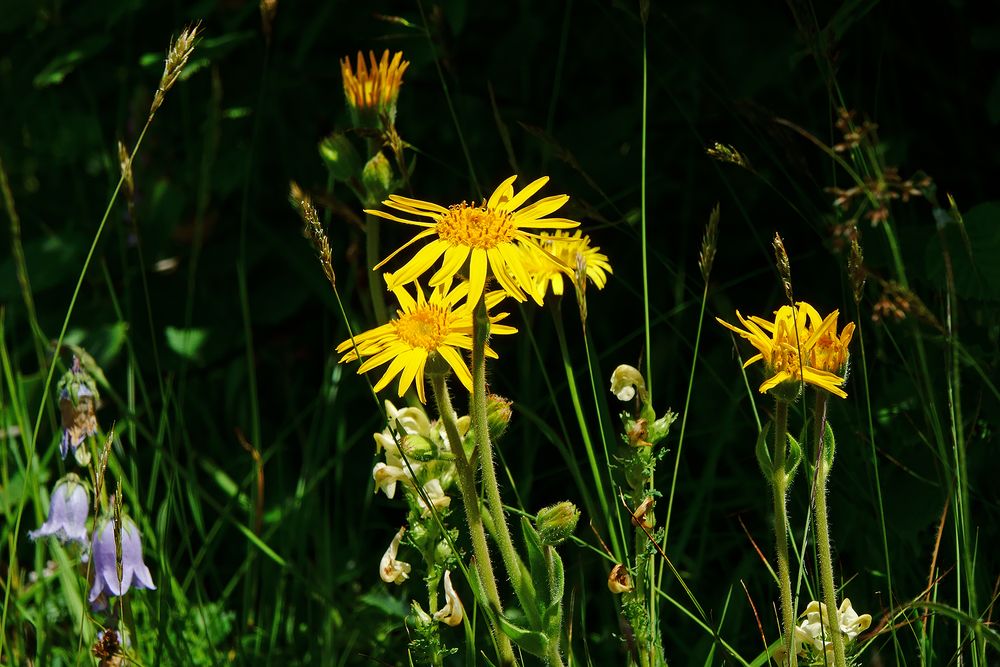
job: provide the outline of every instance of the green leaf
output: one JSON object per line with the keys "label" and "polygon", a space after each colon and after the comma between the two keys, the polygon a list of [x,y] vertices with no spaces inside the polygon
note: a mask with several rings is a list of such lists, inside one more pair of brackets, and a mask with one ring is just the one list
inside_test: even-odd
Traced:
{"label": "green leaf", "polygon": [[802,458],[802,450],[797,440],[789,433],[787,437],[789,445],[789,449],[785,464],[785,470],[789,484],[794,477]]}
{"label": "green leaf", "polygon": [[767,444],[767,437],[771,423],[767,423],[759,433],[755,449],[756,457],[762,474],[767,482],[771,484],[773,473],[773,466]]}
{"label": "green leaf", "polygon": [[829,421],[827,421],[825,433],[824,437],[823,454],[827,471],[828,474],[833,466],[836,446],[834,433]]}
{"label": "green leaf", "polygon": [[208,330],[201,328],[184,329],[168,326],[164,329],[168,347],[174,352],[185,359],[192,360],[198,358],[203,347],[208,337]]}
{"label": "green leaf", "polygon": [[527,518],[522,516],[521,525],[528,556],[528,563],[532,581],[536,591],[542,591],[543,599],[534,601],[539,606],[539,613],[548,602],[545,598],[549,589],[548,578],[548,570],[539,535]]}
{"label": "green leaf", "polygon": [[526,651],[540,657],[544,657],[547,650],[549,639],[544,633],[527,629],[516,625],[502,614],[497,617],[499,627],[511,640],[521,648]]}
{"label": "green leaf", "polygon": [[59,84],[82,63],[102,50],[109,44],[110,38],[106,35],[95,35],[85,40],[75,48],[54,58],[34,77],[33,84],[35,88],[42,88]]}

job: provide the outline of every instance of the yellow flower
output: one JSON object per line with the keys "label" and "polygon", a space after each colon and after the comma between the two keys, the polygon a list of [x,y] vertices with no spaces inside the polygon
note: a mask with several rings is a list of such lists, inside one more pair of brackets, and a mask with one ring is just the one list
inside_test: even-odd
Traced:
{"label": "yellow flower", "polygon": [[754,316],[745,319],[737,310],[737,315],[745,330],[717,318],[718,322],[747,340],[759,351],[744,363],[744,368],[758,361],[765,363],[765,374],[769,376],[759,387],[759,392],[764,393],[786,382],[811,384],[845,399],[847,395],[841,388],[845,381],[842,373],[847,357],[847,346],[853,333],[853,324],[847,325],[839,338],[835,333],[838,310],[822,319],[814,307],[804,302],[799,302],[795,307],[783,306],[777,311],[773,322]]}
{"label": "yellow flower", "polygon": [[[335,349],[342,354],[341,363],[367,357],[358,370],[359,375],[390,362],[389,366],[374,388],[378,392],[399,375],[398,394],[401,398],[415,380],[419,399],[426,404],[424,376],[428,362],[440,365],[439,359],[443,359],[467,389],[472,392],[472,378],[468,367],[458,349],[471,350],[473,325],[471,309],[467,300],[460,308],[457,303],[468,296],[468,284],[464,282],[451,289],[452,280],[447,280],[432,291],[429,300],[425,297],[423,289],[416,284],[416,299],[402,287],[397,286],[393,290],[401,306],[396,319],[344,341]],[[494,323],[506,317],[507,313],[490,316],[492,334],[511,334],[517,332],[515,328]],[[503,299],[504,293],[496,291],[486,294],[486,305],[489,309]],[[484,351],[487,357],[497,358],[496,354],[488,345]],[[392,279],[391,273],[385,275],[387,282]]]}
{"label": "yellow flower", "polygon": [[547,183],[548,177],[539,178],[515,194],[513,184],[518,176],[511,176],[500,185],[487,200],[478,205],[464,202],[446,208],[434,203],[393,195],[382,203],[388,207],[412,216],[419,216],[421,220],[406,219],[383,211],[369,210],[365,212],[387,219],[426,228],[373,268],[378,269],[405,248],[428,237],[436,237],[417,252],[389,281],[390,289],[412,282],[428,270],[443,256],[441,267],[430,277],[429,286],[436,286],[452,278],[468,261],[469,289],[468,304],[475,305],[483,292],[488,272],[496,279],[503,290],[518,301],[525,301],[525,291],[541,304],[541,299],[535,295],[526,265],[525,250],[516,243],[539,237],[525,229],[562,229],[576,227],[579,223],[566,218],[544,218],[560,208],[570,199],[566,194],[546,197],[522,208],[526,201]]}
{"label": "yellow flower", "polygon": [[394,121],[397,101],[404,73],[410,62],[402,60],[402,52],[396,52],[390,60],[389,50],[385,50],[380,61],[376,61],[375,52],[369,51],[369,62],[367,66],[362,53],[358,51],[356,68],[352,71],[350,58],[346,57],[340,61],[345,95],[349,107],[354,115],[355,125],[377,124],[380,113],[387,113],[390,122]]}
{"label": "yellow flower", "polygon": [[607,256],[600,252],[600,247],[590,246],[590,237],[577,230],[570,232],[558,231],[551,233],[542,233],[536,241],[529,241],[524,244],[533,260],[529,270],[538,300],[543,298],[550,286],[553,294],[562,295],[564,291],[563,278],[564,273],[573,279],[577,271],[582,271],[591,282],[599,289],[603,289],[607,281],[607,274],[614,273]]}

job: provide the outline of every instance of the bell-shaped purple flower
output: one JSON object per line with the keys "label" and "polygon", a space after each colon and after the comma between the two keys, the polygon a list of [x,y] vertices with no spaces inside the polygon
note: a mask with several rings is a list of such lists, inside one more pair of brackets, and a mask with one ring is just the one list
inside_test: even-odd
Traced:
{"label": "bell-shaped purple flower", "polygon": [[149,570],[143,561],[141,539],[138,528],[130,518],[123,517],[121,523],[121,560],[120,576],[116,552],[114,521],[102,518],[95,529],[92,542],[94,582],[88,600],[93,603],[103,594],[107,596],[123,596],[132,586],[152,590],[156,589]]}
{"label": "bell-shaped purple flower", "polygon": [[85,486],[75,474],[69,474],[57,483],[52,493],[46,522],[37,530],[29,532],[29,537],[34,540],[44,537],[53,536],[63,543],[75,541],[83,545],[87,545],[87,533],[86,524],[89,508],[89,495]]}

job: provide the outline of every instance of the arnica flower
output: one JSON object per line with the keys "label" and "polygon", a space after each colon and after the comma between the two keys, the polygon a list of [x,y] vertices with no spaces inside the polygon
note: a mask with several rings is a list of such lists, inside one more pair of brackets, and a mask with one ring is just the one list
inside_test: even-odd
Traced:
{"label": "arnica flower", "polygon": [[409,574],[411,570],[411,564],[396,559],[398,550],[402,537],[406,530],[405,526],[399,529],[382,558],[380,564],[380,577],[387,583],[393,583],[400,584],[409,578]]}
{"label": "arnica flower", "polygon": [[69,474],[57,483],[51,495],[47,519],[39,529],[29,532],[29,537],[33,540],[51,536],[55,537],[62,543],[74,541],[83,546],[87,544],[87,532],[86,523],[89,511],[89,493],[77,475]]}
{"label": "arnica flower", "polygon": [[390,124],[394,122],[396,114],[396,105],[402,82],[402,77],[410,63],[402,59],[402,52],[397,52],[390,58],[389,50],[384,50],[380,61],[376,61],[375,52],[369,51],[369,63],[366,64],[363,54],[358,51],[356,67],[352,70],[350,58],[346,57],[340,61],[345,97],[356,127],[381,127],[381,116],[386,116]]}
{"label": "arnica flower", "polygon": [[95,412],[99,398],[95,382],[89,374],[82,370],[79,359],[74,357],[72,368],[63,376],[58,385],[59,401],[63,432],[60,442],[60,452],[63,459],[71,451],[76,452],[77,448],[89,437],[97,434],[97,422]]}
{"label": "arnica flower", "polygon": [[[377,393],[399,375],[398,394],[401,398],[415,381],[420,401],[426,403],[424,375],[428,363],[439,366],[438,359],[443,359],[467,389],[472,392],[472,379],[470,371],[458,349],[472,350],[473,314],[468,301],[460,308],[457,303],[469,295],[469,283],[462,283],[451,289],[451,279],[437,286],[427,300],[420,285],[416,284],[416,299],[400,285],[392,288],[401,306],[396,319],[344,341],[336,349],[342,356],[341,363],[367,357],[358,370],[359,375],[389,362],[389,367],[374,387]],[[513,334],[517,329],[506,325],[492,324],[506,317],[507,313],[490,316],[491,334]],[[494,307],[503,297],[503,293],[498,291],[486,294],[486,308]],[[497,359],[496,353],[487,345],[485,355]]]}
{"label": "arnica flower", "polygon": [[93,534],[92,543],[94,580],[88,600],[93,604],[101,596],[124,596],[132,587],[156,590],[150,571],[143,561],[142,547],[139,529],[129,517],[121,517],[121,551],[120,574],[116,546],[114,521],[106,518],[100,520]]}
{"label": "arnica flower", "polygon": [[[718,322],[747,340],[759,351],[744,363],[745,368],[758,361],[764,361],[766,379],[758,388],[762,394],[779,387],[787,388],[789,394],[797,392],[800,381],[810,384],[845,399],[848,395],[841,388],[845,381],[843,376],[830,370],[829,364],[842,352],[846,361],[846,345],[853,331],[853,326],[845,327],[846,341],[838,350],[828,339],[831,327],[835,327],[837,315],[836,311],[825,319],[820,318],[814,308],[807,303],[799,302],[794,309],[790,306],[783,306],[777,311],[773,322],[754,316],[745,319],[737,310],[737,316],[745,329],[737,327],[717,317]],[[831,349],[816,355],[814,348],[822,337]],[[837,338],[837,346],[841,345],[841,338]]]}
{"label": "arnica flower", "polygon": [[469,303],[475,305],[483,294],[487,275],[494,277],[506,293],[519,301],[526,301],[526,292],[540,302],[533,289],[524,250],[518,243],[541,237],[527,229],[563,229],[577,227],[580,223],[564,218],[546,218],[569,201],[568,195],[549,196],[524,206],[548,181],[548,177],[539,178],[515,194],[513,184],[518,176],[512,176],[499,185],[488,199],[480,204],[461,203],[446,207],[434,203],[393,195],[382,203],[388,207],[419,219],[403,218],[383,211],[369,210],[365,212],[387,219],[425,228],[376,266],[376,270],[412,244],[430,237],[436,237],[417,252],[389,281],[390,289],[413,281],[426,272],[443,256],[441,265],[428,281],[431,286],[442,284],[454,276],[468,263],[469,289]]}
{"label": "arnica flower", "polygon": [[572,281],[575,272],[579,270],[599,289],[603,289],[607,282],[607,275],[614,273],[607,256],[600,252],[600,247],[590,246],[590,237],[577,230],[567,232],[558,230],[552,233],[543,233],[533,242],[528,242],[524,244],[534,261],[529,270],[538,299],[542,299],[551,287],[553,295],[562,295],[564,291],[564,275],[568,275]]}
{"label": "arnica flower", "polygon": [[434,619],[453,627],[461,624],[464,617],[464,608],[460,599],[452,584],[450,570],[446,570],[444,575],[445,605],[434,614]]}

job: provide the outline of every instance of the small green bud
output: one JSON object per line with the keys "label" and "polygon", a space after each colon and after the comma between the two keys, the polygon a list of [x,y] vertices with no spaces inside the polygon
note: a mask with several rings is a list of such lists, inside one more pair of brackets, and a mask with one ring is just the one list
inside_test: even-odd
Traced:
{"label": "small green bud", "polygon": [[572,502],[564,501],[541,509],[536,518],[536,527],[543,545],[550,546],[558,545],[567,539],[574,531],[580,516],[580,512]]}
{"label": "small green bud", "polygon": [[677,414],[669,410],[661,417],[648,426],[648,440],[653,444],[657,444],[669,434],[670,427],[677,418]]}
{"label": "small green bud", "polygon": [[496,442],[505,432],[512,417],[511,401],[501,396],[490,393],[487,397],[487,424],[491,441]]}
{"label": "small green bud", "polygon": [[320,155],[331,174],[337,180],[345,182],[355,177],[361,169],[361,161],[353,145],[347,137],[342,134],[335,132],[325,138],[320,142],[318,147]]}
{"label": "small green bud", "polygon": [[434,554],[435,562],[440,563],[445,563],[451,557],[453,553],[452,549],[447,540],[440,540],[436,546]]}
{"label": "small green bud", "polygon": [[366,163],[362,172],[362,180],[369,202],[379,202],[386,197],[392,189],[393,171],[390,162],[382,152],[378,152]]}
{"label": "small green bud", "polygon": [[434,624],[434,619],[424,610],[418,601],[414,600],[411,603],[411,613],[415,626],[420,627],[426,627]]}
{"label": "small green bud", "polygon": [[436,455],[436,447],[432,441],[422,435],[412,434],[407,434],[402,436],[403,451],[405,452],[406,456],[415,461],[426,461],[432,458]]}

